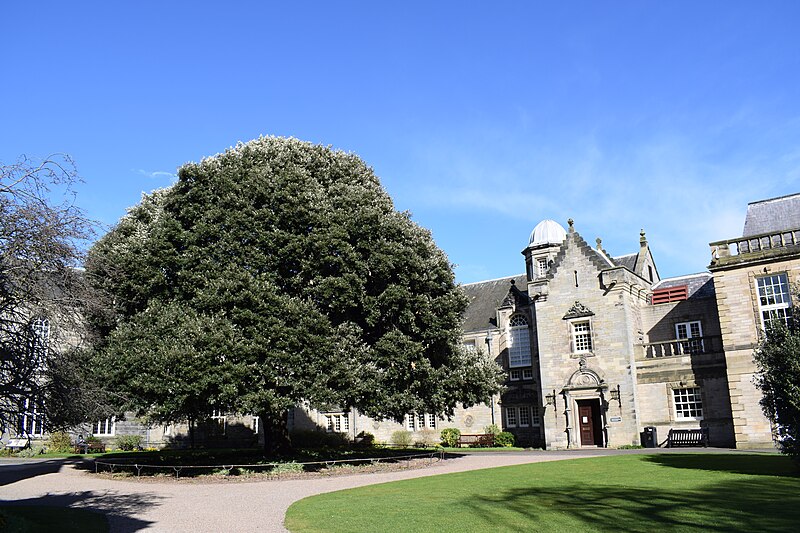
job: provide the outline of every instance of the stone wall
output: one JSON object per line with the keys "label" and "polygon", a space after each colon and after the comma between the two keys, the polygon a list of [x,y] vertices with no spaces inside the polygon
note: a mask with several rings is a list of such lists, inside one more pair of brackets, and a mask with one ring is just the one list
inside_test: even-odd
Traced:
{"label": "stone wall", "polygon": [[756,279],[761,276],[786,272],[791,284],[800,281],[800,259],[794,254],[786,259],[772,258],[766,263],[762,261],[748,262],[744,255],[739,263],[729,263],[723,268],[712,268],[717,296],[721,330],[726,356],[729,391],[737,448],[756,448],[773,446],[771,425],[763,413],[759,404],[761,394],[754,384],[753,379],[756,368],[753,359],[753,352],[759,342],[760,320]]}

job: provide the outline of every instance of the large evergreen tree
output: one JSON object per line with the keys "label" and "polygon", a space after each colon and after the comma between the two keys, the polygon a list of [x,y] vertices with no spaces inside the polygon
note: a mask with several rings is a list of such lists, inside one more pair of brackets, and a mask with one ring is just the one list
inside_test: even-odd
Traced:
{"label": "large evergreen tree", "polygon": [[176,185],[146,197],[91,251],[88,271],[115,298],[114,313],[98,322],[108,335],[100,363],[131,406],[163,420],[195,417],[214,408],[257,413],[263,418],[268,447],[282,431],[286,409],[304,400],[318,406],[356,407],[369,416],[399,418],[411,411],[451,414],[459,401],[468,406],[488,399],[498,386],[497,366],[490,360],[462,349],[459,330],[467,299],[456,285],[447,257],[434,243],[429,232],[415,224],[407,213],[397,212],[373,171],[355,156],[293,139],[268,137],[238,145],[224,153],[181,168]]}

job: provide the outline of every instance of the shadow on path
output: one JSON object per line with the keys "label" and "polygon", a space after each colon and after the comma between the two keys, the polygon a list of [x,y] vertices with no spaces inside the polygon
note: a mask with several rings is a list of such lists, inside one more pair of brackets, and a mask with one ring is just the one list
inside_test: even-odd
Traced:
{"label": "shadow on path", "polygon": [[46,460],[16,464],[0,463],[0,486],[6,485],[37,476],[59,472],[63,466],[76,463],[76,460],[54,459],[52,460]]}
{"label": "shadow on path", "polygon": [[49,494],[39,497],[8,501],[0,500],[0,504],[7,506],[44,506],[77,508],[101,513],[107,517],[111,532],[129,533],[141,530],[154,523],[133,516],[140,514],[150,507],[159,505],[164,498],[153,493],[122,494],[111,492],[82,491],[73,493]]}

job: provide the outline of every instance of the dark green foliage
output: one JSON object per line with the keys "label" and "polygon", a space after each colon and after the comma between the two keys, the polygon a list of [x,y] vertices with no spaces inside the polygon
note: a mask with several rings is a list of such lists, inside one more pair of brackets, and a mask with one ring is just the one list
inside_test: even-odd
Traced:
{"label": "dark green foliage", "polygon": [[458,442],[461,435],[460,430],[456,428],[446,428],[441,431],[440,436],[441,441],[443,446],[452,447],[458,446]]}
{"label": "dark green foliage", "polygon": [[369,447],[373,445],[375,438],[373,434],[365,431],[361,431],[356,437],[356,443],[361,446],[365,447]]}
{"label": "dark green foliage", "polygon": [[758,369],[755,382],[763,394],[761,404],[765,414],[774,423],[776,440],[782,452],[800,461],[800,315],[795,311],[791,328],[777,321],[777,326],[768,329],[766,336],[755,352],[754,356]]}
{"label": "dark green foliage", "polygon": [[494,436],[494,442],[495,446],[502,447],[513,447],[515,443],[515,438],[513,434],[509,432],[501,432]]}
{"label": "dark green foliage", "polygon": [[460,322],[467,300],[454,281],[451,266],[428,232],[397,211],[375,175],[358,157],[292,139],[261,138],[180,170],[176,185],[147,197],[92,249],[87,267],[93,278],[115,298],[112,315],[96,317],[97,328],[110,334],[98,361],[127,400],[126,406],[161,420],[192,419],[215,408],[260,414],[268,440],[284,425],[286,410],[300,402],[358,408],[364,415],[400,419],[410,411],[451,414],[456,404],[472,405],[485,400],[497,387],[498,369],[493,362],[460,347]]}

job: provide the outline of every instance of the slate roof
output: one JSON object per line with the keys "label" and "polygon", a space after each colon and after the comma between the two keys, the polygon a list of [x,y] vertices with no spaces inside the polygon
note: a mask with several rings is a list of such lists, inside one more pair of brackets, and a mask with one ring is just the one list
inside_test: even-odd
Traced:
{"label": "slate roof", "polygon": [[765,233],[776,232],[783,230],[800,228],[800,193],[784,196],[750,203],[749,202],[742,237]]}
{"label": "slate roof", "polygon": [[662,289],[687,285],[687,294],[688,298],[715,298],[715,290],[712,273],[701,273],[663,279],[653,286],[652,290]]}
{"label": "slate roof", "polygon": [[637,253],[620,256],[611,258],[616,265],[617,266],[621,266],[626,268],[632,272],[635,272],[635,268],[638,255]]}
{"label": "slate roof", "polygon": [[510,280],[514,280],[518,289],[523,293],[528,294],[523,289],[527,287],[527,278],[525,274],[463,285],[462,287],[469,300],[469,304],[465,314],[465,318],[463,328],[464,332],[473,332],[496,328],[496,310],[507,295],[511,285]]}

